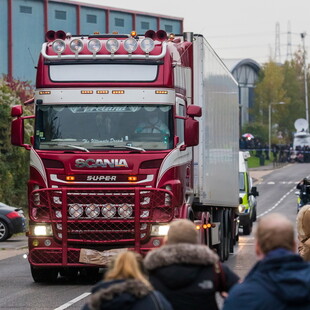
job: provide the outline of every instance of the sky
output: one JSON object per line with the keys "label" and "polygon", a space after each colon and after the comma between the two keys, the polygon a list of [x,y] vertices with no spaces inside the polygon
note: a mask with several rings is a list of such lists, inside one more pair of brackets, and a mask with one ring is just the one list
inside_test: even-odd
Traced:
{"label": "sky", "polygon": [[[308,56],[310,49],[310,0],[186,0],[95,0],[75,0],[73,1],[144,12],[184,18],[184,31],[203,34],[220,57],[224,59],[239,59],[250,58],[260,63],[268,62],[271,57],[277,61],[282,62],[290,58],[298,48],[302,48],[304,43]],[[304,42],[301,38],[301,33],[305,33]],[[307,63],[310,59],[307,55]],[[278,33],[276,30],[278,25]]]}

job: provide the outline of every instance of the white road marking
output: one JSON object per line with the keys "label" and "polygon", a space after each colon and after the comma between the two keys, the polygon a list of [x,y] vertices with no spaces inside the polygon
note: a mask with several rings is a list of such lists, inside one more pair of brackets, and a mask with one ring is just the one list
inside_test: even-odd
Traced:
{"label": "white road marking", "polygon": [[284,195],[270,208],[261,214],[257,216],[258,218],[267,214],[276,208],[285,198],[295,190],[297,189],[294,187],[290,190]]}
{"label": "white road marking", "polygon": [[276,183],[272,181],[271,181],[266,184],[274,185]]}
{"label": "white road marking", "polygon": [[70,301],[59,307],[54,309],[55,310],[62,310],[66,309],[82,299],[83,299],[91,294],[92,293],[88,292],[86,293],[85,293],[75,298]]}

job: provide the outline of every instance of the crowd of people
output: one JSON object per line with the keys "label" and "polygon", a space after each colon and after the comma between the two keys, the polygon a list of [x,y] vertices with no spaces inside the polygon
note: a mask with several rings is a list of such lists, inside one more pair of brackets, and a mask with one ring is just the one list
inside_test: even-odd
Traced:
{"label": "crowd of people", "polygon": [[[289,144],[272,144],[270,152],[272,153],[273,157],[272,156],[273,161],[278,162],[296,162],[301,163],[306,162],[310,162],[310,146],[296,146],[295,149]],[[239,141],[239,146],[240,150],[244,150],[251,151],[255,154],[256,157],[263,158],[266,160],[270,160],[269,155],[269,145],[261,143],[259,139],[255,138],[251,139],[244,138],[242,137]]]}
{"label": "crowd of people", "polygon": [[258,220],[255,235],[255,250],[257,257],[257,262],[243,281],[228,267],[220,262],[218,255],[207,246],[198,243],[198,233],[193,222],[183,219],[172,222],[163,246],[149,252],[144,258],[139,254],[130,251],[120,253],[113,261],[104,275],[104,279],[94,286],[88,302],[84,305],[83,310],[111,310],[115,309],[130,310],[153,310],[197,310],[208,309],[215,310],[219,309],[216,297],[219,293],[224,299],[223,310],[276,310],[310,310],[310,204],[302,208],[297,217],[298,238],[299,242],[297,251],[294,226],[285,216],[275,213],[264,216]]}

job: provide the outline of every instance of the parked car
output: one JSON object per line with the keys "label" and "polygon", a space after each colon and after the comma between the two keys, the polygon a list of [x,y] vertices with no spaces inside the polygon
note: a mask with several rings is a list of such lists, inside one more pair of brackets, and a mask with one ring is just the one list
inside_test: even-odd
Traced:
{"label": "parked car", "polygon": [[7,240],[9,238],[14,234],[18,233],[25,232],[26,228],[26,220],[22,209],[6,205],[7,204],[1,203],[0,204],[0,242],[3,241]]}

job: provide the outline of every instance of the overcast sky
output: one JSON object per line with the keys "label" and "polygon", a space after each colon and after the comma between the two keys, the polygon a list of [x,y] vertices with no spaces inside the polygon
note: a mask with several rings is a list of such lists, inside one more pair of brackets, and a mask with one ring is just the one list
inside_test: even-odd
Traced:
{"label": "overcast sky", "polygon": [[[250,58],[255,60],[260,63],[268,61],[270,56],[275,57],[276,35],[276,24],[279,23],[280,31],[280,54],[282,62],[286,60],[288,55],[295,52],[302,44],[300,33],[306,33],[305,42],[307,53],[309,55],[310,37],[310,0],[196,0],[182,1],[176,0],[74,0],[77,2],[83,2],[138,11],[165,15],[184,18],[184,31],[188,31],[203,34],[221,58],[225,59],[238,58]],[[290,40],[288,34],[289,30],[291,33]],[[309,57],[307,61],[309,64]]]}

